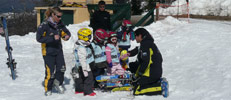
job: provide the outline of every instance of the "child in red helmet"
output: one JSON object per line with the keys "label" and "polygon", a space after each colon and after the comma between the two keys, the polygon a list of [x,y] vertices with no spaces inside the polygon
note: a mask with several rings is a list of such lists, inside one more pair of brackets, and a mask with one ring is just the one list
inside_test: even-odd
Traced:
{"label": "child in red helmet", "polygon": [[103,29],[97,29],[94,34],[94,39],[92,43],[91,42],[92,51],[93,49],[93,54],[95,62],[95,67],[94,65],[91,69],[93,70],[94,82],[95,82],[94,84],[94,88],[98,88],[99,86],[98,87],[98,82],[95,80],[96,76],[102,75],[106,74],[105,73],[106,68],[108,68],[108,64],[106,59],[105,50],[105,44],[108,37],[108,33]]}
{"label": "child in red helmet", "polygon": [[[130,48],[131,44],[131,40],[134,40],[135,38],[134,32],[132,28],[132,23],[128,20],[123,20],[122,25],[119,29],[117,33],[118,37],[117,35],[118,39],[118,44],[120,52],[123,50],[129,51],[127,50]],[[128,59],[125,61],[121,60],[121,64],[124,69],[127,69],[128,67],[128,61],[129,63]]]}
{"label": "child in red helmet", "polygon": [[117,42],[117,34],[114,32],[110,32],[109,34],[110,36],[108,40],[108,42],[106,48],[106,53],[107,61],[109,65],[108,71],[108,75],[116,75],[114,74],[122,75],[124,74],[124,70],[121,66],[120,64],[119,53]]}

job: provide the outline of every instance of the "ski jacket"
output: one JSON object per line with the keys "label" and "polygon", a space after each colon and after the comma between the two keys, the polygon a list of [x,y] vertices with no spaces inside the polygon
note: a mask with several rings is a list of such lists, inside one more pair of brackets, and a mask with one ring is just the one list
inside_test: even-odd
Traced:
{"label": "ski jacket", "polygon": [[97,44],[99,43],[92,42],[91,45],[94,51],[94,55],[93,53],[95,59],[95,63],[99,63],[107,61],[106,60],[105,47],[104,45]]}
{"label": "ski jacket", "polygon": [[97,29],[101,28],[105,30],[110,31],[111,29],[110,16],[109,12],[105,11],[101,11],[97,10],[98,11],[95,11],[91,17],[90,25],[93,29],[93,31],[97,30]]}
{"label": "ski jacket", "polygon": [[61,21],[58,23],[57,24],[52,22],[49,20],[46,21],[40,24],[40,26],[38,28],[36,36],[36,40],[41,43],[42,48],[42,52],[43,56],[50,55],[57,55],[61,50],[62,52],[62,46],[61,39],[57,40],[54,39],[54,35],[60,35],[61,38],[65,38],[66,35],[72,36],[71,35],[69,31]]}
{"label": "ski jacket", "polygon": [[82,67],[83,72],[84,71],[89,71],[87,72],[91,71],[90,66],[89,64],[93,62],[94,60],[94,59],[91,48],[90,47],[90,43],[88,42],[86,42],[82,40],[78,40],[75,45],[74,53],[75,57],[76,67]]}
{"label": "ski jacket", "polygon": [[119,47],[126,47],[130,48],[131,44],[131,40],[134,40],[135,39],[134,32],[132,29],[128,31],[123,30],[122,27],[123,26],[121,26],[118,31],[117,34],[118,41],[119,45]]}
{"label": "ski jacket", "polygon": [[114,64],[115,63],[119,63],[119,52],[117,47],[112,44],[107,44],[106,50],[107,62],[110,63]]}
{"label": "ski jacket", "polygon": [[[134,56],[137,55],[137,59],[136,63],[139,64],[137,69],[136,72],[136,77],[141,77],[140,82],[144,84],[144,83],[153,82],[153,80],[159,80],[162,76],[162,60],[163,62],[162,56],[160,52],[154,42],[154,39],[149,34],[144,37],[140,44],[140,47],[136,47],[136,48],[130,51],[129,50],[130,56]],[[131,66],[130,66],[131,68],[133,67]]]}

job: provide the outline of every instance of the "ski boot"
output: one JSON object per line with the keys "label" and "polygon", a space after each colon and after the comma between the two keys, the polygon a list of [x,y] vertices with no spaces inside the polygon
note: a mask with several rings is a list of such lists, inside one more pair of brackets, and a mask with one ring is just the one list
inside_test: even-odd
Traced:
{"label": "ski boot", "polygon": [[163,77],[163,78],[160,79],[161,83],[162,93],[163,97],[167,98],[169,95],[169,85],[167,79]]}
{"label": "ski boot", "polygon": [[52,92],[50,91],[46,91],[45,94],[45,96],[51,96],[52,94]]}
{"label": "ski boot", "polygon": [[64,94],[64,87],[61,85],[59,85],[59,81],[55,79],[53,83],[53,84],[55,88],[58,92],[58,93],[63,94]]}

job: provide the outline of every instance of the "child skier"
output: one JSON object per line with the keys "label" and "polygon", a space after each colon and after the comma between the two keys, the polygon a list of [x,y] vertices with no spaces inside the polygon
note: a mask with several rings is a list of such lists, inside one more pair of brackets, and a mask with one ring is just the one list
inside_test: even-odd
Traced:
{"label": "child skier", "polygon": [[106,74],[105,73],[105,69],[108,68],[108,64],[106,60],[105,49],[105,40],[106,40],[108,36],[107,37],[108,33],[103,29],[97,29],[94,34],[94,39],[92,43],[91,44],[92,48],[94,52],[93,54],[95,59],[95,66],[91,68],[93,73],[94,80],[95,80],[94,87],[97,88],[98,86],[98,84],[95,79],[96,77],[97,76]]}
{"label": "child skier", "polygon": [[109,34],[110,36],[108,40],[108,43],[106,47],[106,53],[107,61],[109,65],[110,68],[108,68],[108,75],[116,75],[114,74],[123,75],[124,73],[124,69],[121,67],[119,57],[119,52],[117,42],[117,36],[115,32],[110,32]]}
{"label": "child skier", "polygon": [[92,51],[89,46],[90,46],[90,44],[92,36],[92,32],[90,29],[86,28],[83,28],[78,31],[78,40],[75,45],[75,49],[74,52],[76,61],[76,65],[75,66],[72,70],[72,74],[74,79],[75,85],[75,94],[84,93],[84,96],[88,95],[89,96],[93,96],[97,94],[93,92],[92,87],[94,82],[93,77],[93,75],[90,66],[94,66],[94,58],[92,52]]}
{"label": "child skier", "polygon": [[[131,22],[128,20],[123,20],[122,25],[119,29],[117,33],[118,36],[117,36],[119,44],[118,43],[120,52],[123,50],[129,51],[127,50],[129,49],[131,45],[130,41],[135,39],[134,31],[133,31]],[[121,60],[123,68],[126,69],[127,67],[128,59],[125,61]]]}

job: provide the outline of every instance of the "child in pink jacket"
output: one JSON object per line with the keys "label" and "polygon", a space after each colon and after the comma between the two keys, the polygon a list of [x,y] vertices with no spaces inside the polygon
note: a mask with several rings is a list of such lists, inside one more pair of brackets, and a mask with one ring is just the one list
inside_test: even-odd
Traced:
{"label": "child in pink jacket", "polygon": [[107,60],[108,63],[110,68],[108,68],[108,73],[106,74],[110,75],[114,75],[116,74],[120,75],[123,75],[125,71],[124,70],[120,64],[119,53],[119,51],[117,43],[117,34],[114,32],[110,32],[109,34],[110,36],[108,40],[108,44],[107,44],[105,49]]}

